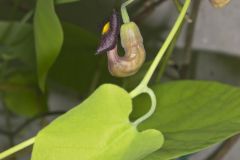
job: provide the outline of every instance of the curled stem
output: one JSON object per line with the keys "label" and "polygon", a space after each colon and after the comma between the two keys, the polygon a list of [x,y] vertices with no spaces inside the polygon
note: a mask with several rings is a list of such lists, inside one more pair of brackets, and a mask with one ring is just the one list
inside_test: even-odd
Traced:
{"label": "curled stem", "polygon": [[148,87],[145,87],[142,93],[146,93],[150,96],[151,100],[151,107],[149,111],[143,116],[136,120],[133,124],[133,125],[137,127],[138,125],[147,119],[155,112],[156,106],[156,96],[153,91],[153,90]]}
{"label": "curled stem", "polygon": [[[136,126],[147,119],[154,113],[156,106],[156,97],[154,93],[148,86],[148,84],[161,59],[171,43],[183,21],[186,14],[191,1],[192,0],[185,0],[185,2],[180,14],[170,33],[157,55],[149,69],[145,76],[141,82],[129,95],[133,98],[142,93],[146,93],[150,96],[152,103],[151,109],[143,116],[134,122],[135,127]],[[35,143],[35,137],[31,138],[32,139],[27,140],[22,143],[11,148],[1,153],[0,154],[0,160],[1,160],[25,148]],[[133,2],[135,0],[129,0],[124,3],[123,4],[121,8],[123,20],[125,24],[126,23],[131,22],[127,13],[126,6]]]}
{"label": "curled stem", "polygon": [[153,74],[162,58],[164,54],[168,48],[175,36],[184,19],[185,16],[190,5],[191,0],[186,0],[180,14],[171,31],[168,36],[163,45],[159,51],[152,64],[141,82],[130,94],[133,98],[134,97],[140,94],[139,90],[140,90],[146,87],[143,86],[147,86]]}
{"label": "curled stem", "polygon": [[183,22],[186,15],[191,2],[191,0],[185,0],[184,6],[182,8],[180,14],[173,27],[167,38],[158,53],[149,69],[143,79],[137,87],[131,92],[130,91],[130,96],[133,98],[143,93],[147,93],[149,94],[151,98],[152,104],[150,111],[136,121],[135,124],[138,124],[142,122],[148,118],[154,113],[156,106],[156,99],[155,95],[152,90],[149,89],[148,84],[153,74],[162,58],[169,47],[174,38],[178,31],[181,26],[182,22]]}

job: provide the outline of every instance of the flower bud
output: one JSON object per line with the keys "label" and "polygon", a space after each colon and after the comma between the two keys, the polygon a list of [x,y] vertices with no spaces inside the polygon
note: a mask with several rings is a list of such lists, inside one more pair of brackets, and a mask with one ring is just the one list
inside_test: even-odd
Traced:
{"label": "flower bud", "polygon": [[140,68],[143,64],[145,60],[145,51],[143,43],[143,39],[140,32],[138,27],[137,26],[134,22],[130,22],[130,23],[123,24],[121,27],[120,34],[121,40],[121,44],[125,51],[125,55],[122,57],[118,56],[117,51],[117,46],[112,50],[107,52],[108,56],[109,70],[112,75],[118,77],[125,77],[130,76],[136,73]]}
{"label": "flower bud", "polygon": [[212,5],[216,8],[221,8],[227,5],[230,1],[231,0],[209,0]]}

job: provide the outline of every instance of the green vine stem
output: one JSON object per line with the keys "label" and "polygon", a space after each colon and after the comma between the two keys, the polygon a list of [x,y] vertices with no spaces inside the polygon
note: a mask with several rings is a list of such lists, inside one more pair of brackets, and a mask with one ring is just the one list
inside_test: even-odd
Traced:
{"label": "green vine stem", "polygon": [[128,15],[126,7],[133,2],[135,1],[133,0],[129,0],[125,2],[124,2],[121,7],[121,11],[122,17],[124,23],[129,23],[130,21],[129,15]]}
{"label": "green vine stem", "polygon": [[23,142],[24,143],[21,143],[13,147],[8,150],[5,151],[0,154],[0,160],[2,160],[7,157],[13,154],[14,154],[19,151],[27,147],[32,145],[34,143],[35,139],[36,138],[32,138],[28,140]]}
{"label": "green vine stem", "polygon": [[[182,29],[184,25],[183,21],[179,28],[167,50],[162,59],[162,61],[159,67],[159,70],[157,75],[156,78],[155,82],[158,83],[160,82],[165,70],[167,66],[168,61],[170,58],[173,52],[176,45],[178,39],[181,33]],[[176,7],[179,12],[180,13],[182,9],[182,4],[177,0],[172,0]],[[185,18],[188,23],[192,23],[192,19],[190,19],[189,15],[186,15]]]}
{"label": "green vine stem", "polygon": [[138,122],[142,122],[147,119],[154,113],[156,106],[156,96],[149,92],[146,92],[146,90],[153,92],[148,86],[148,84],[153,74],[162,58],[169,47],[174,38],[178,31],[181,26],[182,22],[183,22],[186,15],[191,2],[191,0],[185,0],[184,6],[183,6],[179,16],[174,25],[168,36],[163,45],[159,51],[153,62],[143,79],[140,83],[130,94],[131,97],[134,98],[139,95],[143,93],[148,93],[151,98],[152,103],[150,111],[140,118],[133,123],[136,124],[141,124]]}
{"label": "green vine stem", "polygon": [[[171,43],[183,21],[189,7],[191,0],[185,0],[185,2],[180,14],[172,29],[163,45],[157,55],[149,69],[141,82],[130,94],[131,97],[134,98],[140,94],[145,93],[146,93],[150,96],[152,103],[150,111],[143,116],[136,120],[136,121],[132,124],[136,126],[142,122],[147,119],[154,113],[156,106],[156,97],[154,93],[148,86],[148,84],[152,76],[163,56],[166,51]],[[30,139],[5,151],[1,153],[0,154],[0,160],[1,160],[29,146],[34,144],[35,140],[35,137],[34,137]],[[129,0],[122,4],[121,9],[124,23],[126,23],[130,22],[130,21],[126,8],[129,4],[133,2],[135,0]]]}
{"label": "green vine stem", "polygon": [[153,74],[162,58],[164,54],[168,48],[175,36],[184,19],[185,16],[190,5],[191,0],[186,0],[180,14],[171,31],[168,36],[163,45],[159,51],[152,64],[141,82],[130,94],[132,98],[133,98],[142,93],[144,93],[143,92],[147,86]]}
{"label": "green vine stem", "polygon": [[[182,4],[178,1],[180,0],[172,0],[176,7],[179,13],[180,13],[182,9]],[[192,23],[192,19],[190,17],[188,13],[186,13],[185,18],[188,23]]]}

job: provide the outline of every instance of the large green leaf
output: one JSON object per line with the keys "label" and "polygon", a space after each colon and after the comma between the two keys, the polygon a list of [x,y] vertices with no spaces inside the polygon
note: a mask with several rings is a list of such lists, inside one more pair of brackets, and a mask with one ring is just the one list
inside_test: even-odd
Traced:
{"label": "large green leaf", "polygon": [[55,12],[54,5],[54,0],[38,0],[35,12],[34,21],[35,42],[37,55],[38,77],[39,81],[39,85],[42,90],[44,90],[46,77],[49,70],[55,61],[57,57],[60,52],[63,42],[63,33],[61,25],[59,20]]}
{"label": "large green leaf", "polygon": [[[154,128],[162,131],[166,140],[165,141],[163,148],[151,155],[145,160],[168,160],[176,158],[180,156],[199,151],[214,144],[224,140],[240,132],[240,89],[235,87],[230,86],[214,82],[194,81],[182,81],[178,82],[173,82],[154,87],[154,90],[157,96],[157,110],[154,115],[141,126],[141,129]],[[146,106],[149,106],[147,97],[142,96],[137,98],[134,105],[136,106],[134,118],[136,118],[147,110]]]}
{"label": "large green leaf", "polygon": [[138,160],[155,151],[161,147],[163,143],[163,136],[159,131],[150,129],[140,132],[137,130],[129,120],[129,115],[132,109],[132,103],[131,98],[127,92],[117,86],[111,85],[103,85],[92,94],[87,100],[53,122],[39,133],[36,139],[33,151],[32,160],[68,160],[66,159],[76,160]]}

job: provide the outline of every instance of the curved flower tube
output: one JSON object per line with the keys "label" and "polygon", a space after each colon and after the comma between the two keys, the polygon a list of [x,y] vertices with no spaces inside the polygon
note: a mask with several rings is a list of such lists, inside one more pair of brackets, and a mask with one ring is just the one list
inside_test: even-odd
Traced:
{"label": "curved flower tube", "polygon": [[[121,30],[119,31],[119,19],[117,15],[116,11],[114,11],[113,14],[110,19],[110,22],[106,23],[104,27],[103,26],[102,36],[101,40],[100,45],[97,50],[97,53],[103,52],[107,52],[108,60],[108,67],[109,71],[113,76],[120,77],[125,77],[130,76],[136,73],[140,68],[144,62],[145,60],[145,51],[143,43],[143,39],[141,35],[140,31],[137,25],[133,22],[126,23],[121,26]],[[124,49],[125,53],[123,57],[119,56],[118,54],[117,39],[120,31],[121,44]]]}
{"label": "curved flower tube", "polygon": [[134,22],[129,22],[131,23],[124,24],[122,25],[120,34],[121,40],[121,44],[125,51],[125,55],[122,57],[118,56],[117,45],[115,45],[114,49],[107,51],[108,61],[108,66],[110,73],[114,76],[119,77],[123,77],[130,76],[136,73],[140,68],[144,62],[145,60],[145,51],[143,43],[143,39],[139,30],[137,26]]}

